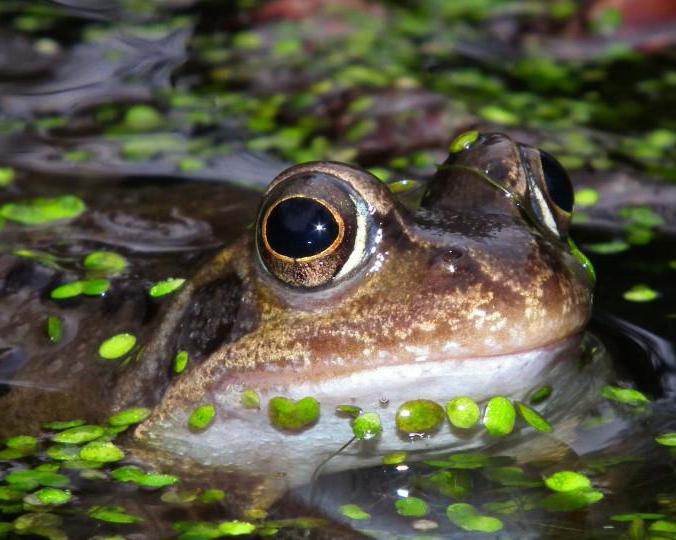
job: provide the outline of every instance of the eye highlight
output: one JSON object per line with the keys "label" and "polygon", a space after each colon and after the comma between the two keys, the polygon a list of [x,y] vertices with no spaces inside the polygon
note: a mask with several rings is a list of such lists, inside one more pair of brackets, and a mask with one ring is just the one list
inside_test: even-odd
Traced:
{"label": "eye highlight", "polygon": [[345,225],[341,216],[325,201],[303,196],[291,196],[280,200],[269,208],[264,216],[261,228],[262,237],[265,247],[280,258],[302,260],[327,255],[339,245],[345,235]]}

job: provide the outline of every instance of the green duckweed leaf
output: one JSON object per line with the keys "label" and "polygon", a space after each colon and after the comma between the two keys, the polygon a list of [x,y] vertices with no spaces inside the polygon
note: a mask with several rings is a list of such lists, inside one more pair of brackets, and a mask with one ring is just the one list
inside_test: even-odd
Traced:
{"label": "green duckweed leaf", "polygon": [[121,482],[128,482],[136,484],[143,487],[152,488],[160,488],[176,484],[178,482],[178,478],[172,475],[155,473],[148,473],[135,466],[124,466],[112,471],[111,476],[114,479]]}
{"label": "green duckweed leaf", "polygon": [[604,255],[614,254],[623,252],[629,249],[631,247],[626,242],[618,241],[608,242],[589,244],[585,244],[585,249],[590,252],[599,254]]}
{"label": "green duckweed leaf", "polygon": [[178,374],[182,373],[186,368],[189,360],[189,356],[187,351],[179,351],[176,355],[174,361],[174,373]]}
{"label": "green duckweed leaf", "polygon": [[676,447],[676,432],[672,432],[668,433],[665,433],[655,438],[656,442],[662,445],[672,447]]}
{"label": "green duckweed leaf", "polygon": [[124,453],[121,449],[111,442],[94,441],[87,444],[80,451],[80,458],[86,461],[105,463],[118,461],[124,458]]}
{"label": "green duckweed leaf", "polygon": [[604,497],[601,492],[591,489],[582,488],[575,490],[556,493],[547,497],[541,501],[541,507],[548,511],[571,511],[586,507],[599,501]]}
{"label": "green duckweed leaf", "polygon": [[77,197],[68,195],[54,198],[38,198],[30,200],[7,203],[0,207],[0,217],[25,225],[41,225],[61,220],[75,218],[85,211],[86,207],[83,201]]}
{"label": "green duckweed leaf", "polygon": [[63,336],[63,332],[62,321],[60,317],[52,315],[47,317],[47,333],[49,340],[53,343],[59,343]]}
{"label": "green duckweed leaf", "polygon": [[539,388],[532,393],[529,398],[529,402],[532,404],[538,404],[544,401],[550,397],[553,390],[551,386],[547,385]]}
{"label": "green duckweed leaf", "polygon": [[260,395],[255,390],[251,389],[246,389],[241,393],[240,400],[242,406],[248,409],[260,409],[261,400],[260,399]]}
{"label": "green duckweed leaf", "polygon": [[50,422],[43,424],[43,428],[49,430],[59,431],[71,428],[85,425],[87,421],[80,419],[75,419],[77,420],[57,421]]}
{"label": "green duckweed leaf", "polygon": [[407,517],[423,517],[428,514],[429,510],[428,504],[422,499],[415,497],[406,497],[395,501],[395,507],[398,514]]}
{"label": "green duckweed leaf", "polygon": [[113,275],[120,273],[127,267],[128,263],[124,257],[114,252],[102,251],[90,252],[83,260],[84,267],[88,270]]}
{"label": "green duckweed leaf", "polygon": [[387,455],[383,457],[382,461],[384,465],[397,465],[401,464],[405,462],[407,458],[407,452],[398,452],[400,453],[395,453]]}
{"label": "green duckweed leaf", "polygon": [[673,538],[676,534],[676,521],[658,520],[651,524],[649,528],[649,532],[661,534],[662,533],[669,538]]}
{"label": "green duckweed leaf", "polygon": [[283,397],[273,397],[268,404],[268,413],[271,423],[279,428],[294,431],[299,431],[310,427],[317,422],[320,415],[320,405],[318,401],[311,397],[305,397],[296,401]]}
{"label": "green duckweed leaf", "polygon": [[600,199],[598,191],[590,188],[584,188],[576,191],[575,194],[575,205],[582,207],[588,207],[596,205]]}
{"label": "green duckweed leaf", "polygon": [[456,398],[446,403],[446,413],[452,425],[458,428],[467,429],[474,427],[479,422],[481,414],[480,408],[476,402],[470,398],[465,396]]}
{"label": "green duckweed leaf", "polygon": [[647,520],[647,521],[663,519],[665,516],[664,514],[654,513],[631,513],[627,514],[619,514],[611,516],[610,518],[612,521],[623,522],[630,522],[636,519]]}
{"label": "green duckweed leaf", "polygon": [[55,514],[43,512],[37,513],[27,513],[17,518],[13,524],[16,531],[20,534],[32,533],[35,531],[57,527],[62,524],[62,518]]}
{"label": "green duckweed leaf", "polygon": [[402,432],[408,434],[423,434],[432,432],[439,428],[443,422],[445,415],[443,408],[437,403],[431,400],[419,399],[405,402],[401,405],[397,411],[395,418],[397,429]]}
{"label": "green duckweed leaf", "polygon": [[66,444],[60,444],[51,446],[47,449],[46,454],[52,459],[58,461],[69,461],[79,459],[79,447],[74,445]]}
{"label": "green duckweed leaf", "polygon": [[164,123],[164,117],[154,108],[147,105],[133,105],[126,113],[123,122],[124,126],[129,130],[139,132],[152,131],[161,127]]}
{"label": "green duckweed leaf", "polygon": [[352,421],[352,431],[356,438],[360,440],[368,440],[377,437],[382,431],[382,425],[380,417],[377,413],[368,412],[360,415]]}
{"label": "green duckweed leaf", "polygon": [[371,515],[363,510],[358,505],[354,504],[347,504],[339,507],[339,510],[342,515],[350,519],[357,520],[367,520],[371,518]]}
{"label": "green duckweed leaf", "polygon": [[469,148],[479,137],[479,132],[476,130],[471,130],[463,133],[456,137],[451,143],[449,149],[449,153],[457,153]]}
{"label": "green duckweed leaf", "polygon": [[516,417],[516,412],[514,407],[510,400],[501,396],[497,396],[490,399],[484,413],[483,423],[489,434],[495,437],[501,437],[510,434],[513,430]]}
{"label": "green duckweed leaf", "polygon": [[126,426],[141,423],[151,415],[152,411],[147,408],[138,407],[124,410],[112,416],[108,419],[108,423],[112,426]]}
{"label": "green duckweed leaf", "polygon": [[23,451],[32,451],[36,449],[38,444],[38,440],[35,436],[22,435],[18,435],[5,440],[5,444],[8,448],[17,449]]}
{"label": "green duckweed leaf", "polygon": [[134,335],[127,333],[122,333],[113,336],[103,341],[99,348],[99,354],[103,359],[112,360],[121,358],[130,352],[136,344],[136,338]]}
{"label": "green duckweed leaf", "polygon": [[247,534],[251,534],[257,527],[253,524],[248,522],[236,521],[227,521],[221,522],[218,526],[219,534],[227,536],[238,536]]}
{"label": "green duckweed leaf", "polygon": [[188,424],[191,429],[198,430],[204,430],[210,426],[215,418],[216,414],[216,410],[214,406],[210,404],[205,404],[194,409],[189,418]]}
{"label": "green duckweed leaf", "polygon": [[154,298],[156,298],[164,296],[174,292],[180,288],[184,284],[186,280],[182,278],[171,278],[166,280],[155,283],[149,290],[149,295]]}
{"label": "green duckweed leaf", "polygon": [[609,400],[631,406],[641,406],[650,403],[650,401],[644,394],[637,390],[612,386],[604,386],[601,390],[601,396]]}
{"label": "green duckweed leaf", "polygon": [[226,495],[224,491],[219,489],[207,489],[201,494],[197,497],[198,501],[205,504],[211,504],[223,501],[225,499]]}
{"label": "green duckweed leaf", "polygon": [[491,533],[496,532],[502,529],[503,525],[502,521],[497,518],[481,515],[472,505],[465,503],[455,503],[447,507],[446,513],[448,518],[453,524],[466,531]]}
{"label": "green duckweed leaf", "polygon": [[567,492],[590,488],[591,486],[591,482],[589,478],[583,474],[572,471],[561,471],[544,478],[545,485],[551,490],[559,492]]}
{"label": "green duckweed leaf", "polygon": [[523,403],[517,402],[517,408],[524,421],[537,430],[541,432],[551,432],[553,428],[550,423],[546,420],[537,412]]}
{"label": "green duckweed leaf", "polygon": [[457,470],[453,471],[441,471],[432,475],[427,478],[423,479],[422,486],[428,485],[444,496],[459,500],[463,499],[471,494],[473,487],[473,483],[471,475],[466,470]]}
{"label": "green duckweed leaf", "polygon": [[492,481],[508,487],[537,487],[542,485],[541,479],[529,477],[520,467],[512,466],[507,466],[505,467],[500,467],[488,468],[484,470],[484,474]]}
{"label": "green duckweed leaf", "polygon": [[59,506],[68,503],[72,498],[71,492],[68,490],[64,490],[57,488],[45,487],[25,497],[24,501],[31,505],[38,506],[42,505]]}
{"label": "green duckweed leaf", "polygon": [[80,444],[95,440],[101,437],[105,434],[105,430],[103,427],[95,425],[83,425],[66,429],[50,437],[51,440],[58,443],[75,444]]}
{"label": "green duckweed leaf", "polygon": [[14,182],[15,176],[15,172],[13,168],[9,167],[0,167],[0,187],[6,187]]}
{"label": "green duckweed leaf", "polygon": [[129,514],[122,506],[94,506],[87,511],[88,515],[94,519],[111,523],[122,524],[131,524],[143,522],[143,518]]}
{"label": "green duckweed leaf", "polygon": [[634,286],[630,289],[623,293],[623,298],[628,301],[637,302],[649,302],[654,300],[659,297],[659,293],[646,285],[639,284]]}
{"label": "green duckweed leaf", "polygon": [[66,283],[57,287],[50,292],[50,298],[57,300],[62,299],[66,299],[76,297],[83,293],[84,281],[75,281],[73,282]]}
{"label": "green duckweed leaf", "polygon": [[33,469],[14,471],[8,474],[3,480],[13,488],[29,491],[34,489],[39,486],[50,487],[64,487],[68,485],[69,481],[68,477],[58,473],[49,471],[44,471]]}
{"label": "green duckweed leaf", "polygon": [[338,405],[336,408],[336,413],[339,414],[349,416],[355,418],[360,415],[364,411],[360,407],[352,405]]}

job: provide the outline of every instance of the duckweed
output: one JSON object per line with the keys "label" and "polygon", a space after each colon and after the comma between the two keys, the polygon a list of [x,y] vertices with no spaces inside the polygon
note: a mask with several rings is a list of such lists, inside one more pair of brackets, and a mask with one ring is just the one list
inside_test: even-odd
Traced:
{"label": "duckweed", "polygon": [[550,423],[546,420],[537,412],[525,404],[517,401],[516,405],[519,412],[524,421],[532,427],[541,432],[551,432],[553,428]]}
{"label": "duckweed", "polygon": [[604,386],[601,390],[601,396],[609,400],[635,407],[647,405],[651,402],[645,395],[638,390],[613,386]]}
{"label": "duckweed", "polygon": [[127,267],[128,263],[124,257],[114,252],[102,251],[90,252],[84,259],[83,264],[87,270],[99,272],[113,275],[121,272]]}
{"label": "duckweed", "polygon": [[54,315],[50,315],[47,319],[47,334],[49,338],[52,343],[59,343],[63,336],[63,330],[62,321],[60,317]]}
{"label": "duckweed", "polygon": [[454,499],[462,499],[468,496],[472,492],[473,486],[472,478],[468,472],[463,470],[449,471],[444,470],[433,474],[427,478],[423,485],[428,484],[442,495]]}
{"label": "duckweed", "polygon": [[83,281],[76,281],[74,282],[67,283],[57,287],[50,292],[50,297],[53,299],[63,299],[72,298],[80,295],[83,291]]}
{"label": "duckweed", "polygon": [[489,400],[484,413],[483,423],[489,434],[495,437],[501,437],[510,434],[513,430],[516,418],[516,411],[511,401],[504,397],[500,396],[496,396]]}
{"label": "duckweed", "polygon": [[10,167],[0,167],[0,187],[6,187],[10,185],[15,179],[16,174],[14,169]]}
{"label": "duckweed", "polygon": [[283,397],[273,397],[268,404],[268,414],[272,424],[279,428],[294,431],[299,431],[312,426],[318,419],[320,415],[320,405],[318,401],[311,397],[305,397],[296,401]]}
{"label": "duckweed", "polygon": [[401,452],[397,453],[389,454],[383,457],[382,462],[385,465],[398,465],[403,463],[406,461],[408,454],[405,452]]}
{"label": "duckweed", "polygon": [[367,520],[371,518],[371,515],[363,510],[361,507],[355,504],[346,504],[339,507],[339,510],[342,515],[350,519],[355,520]]}
{"label": "duckweed", "polygon": [[363,412],[361,408],[357,406],[351,405],[340,405],[336,407],[336,413],[348,416],[355,418]]}
{"label": "duckweed", "polygon": [[5,476],[4,481],[12,487],[19,490],[30,491],[40,486],[49,487],[55,487],[60,488],[69,485],[69,478],[59,473],[36,469],[14,471]]}
{"label": "duckweed", "polygon": [[178,480],[177,476],[166,474],[148,473],[135,466],[124,466],[112,471],[111,476],[116,481],[133,483],[146,488],[161,488],[176,484]]}
{"label": "duckweed", "polygon": [[395,501],[395,509],[399,515],[407,517],[423,517],[427,515],[429,511],[428,504],[422,499],[415,497],[404,497],[406,498],[399,499]]}
{"label": "duckweed", "polygon": [[507,487],[519,487],[523,488],[528,487],[537,487],[542,485],[542,481],[536,478],[531,478],[524,472],[522,468],[515,466],[506,466],[504,467],[493,467],[485,469],[484,474],[492,481]]}
{"label": "duckweed", "polygon": [[395,418],[396,425],[398,430],[411,435],[416,434],[424,434],[432,432],[440,427],[444,419],[445,414],[443,408],[437,403],[430,400],[420,399],[405,402],[398,408]]}
{"label": "duckweed", "polygon": [[58,443],[73,444],[81,444],[95,440],[105,435],[105,430],[103,427],[96,425],[82,425],[66,429],[50,437],[51,440]]}
{"label": "duckweed", "polygon": [[24,451],[32,451],[36,449],[38,445],[38,441],[36,437],[32,436],[24,435],[20,435],[9,438],[5,441],[5,445],[9,448]]}
{"label": "duckweed", "polygon": [[553,491],[562,492],[566,492],[584,489],[591,487],[591,481],[583,474],[572,471],[561,471],[544,478],[545,485]]}
{"label": "duckweed", "polygon": [[604,255],[620,253],[626,251],[631,247],[626,242],[620,241],[614,241],[612,242],[607,242],[591,244],[586,244],[585,249],[594,253]]}
{"label": "duckweed", "polygon": [[540,505],[544,510],[551,511],[559,511],[566,512],[584,508],[601,500],[605,496],[601,492],[590,489],[578,489],[576,490],[568,491],[556,493],[547,497],[542,500]]}
{"label": "duckweed", "polygon": [[122,333],[113,336],[105,340],[99,347],[99,354],[103,359],[110,360],[118,359],[126,355],[133,349],[136,344],[136,338],[134,335],[127,333]]}
{"label": "duckweed", "polygon": [[544,401],[550,397],[553,391],[552,387],[548,385],[539,388],[532,393],[529,398],[529,402],[532,404],[538,404]]}
{"label": "duckweed", "polygon": [[162,297],[176,291],[184,284],[186,280],[182,278],[171,278],[166,280],[155,283],[149,290],[149,295],[154,298]]}
{"label": "duckweed", "polygon": [[471,130],[463,133],[456,137],[451,143],[449,149],[449,153],[457,153],[469,148],[479,137],[479,132],[476,130]]}
{"label": "duckweed", "polygon": [[250,409],[260,409],[261,400],[259,393],[252,389],[245,389],[241,394],[240,401],[243,407]]}
{"label": "duckweed", "polygon": [[87,511],[89,517],[101,521],[118,524],[131,524],[143,522],[143,518],[130,514],[121,506],[94,506]]}
{"label": "duckweed", "polygon": [[257,527],[253,524],[248,522],[238,521],[225,521],[218,524],[218,530],[221,535],[230,536],[237,536],[249,534],[253,532]]}
{"label": "duckweed", "polygon": [[635,302],[649,302],[654,300],[659,297],[659,293],[646,285],[642,284],[639,284],[634,286],[630,289],[623,293],[623,298],[628,301]]}
{"label": "duckweed", "polygon": [[29,504],[38,505],[49,505],[56,506],[68,503],[72,498],[71,492],[68,490],[62,490],[62,489],[46,487],[41,489],[23,499]]}
{"label": "duckweed", "polygon": [[25,225],[40,225],[77,217],[86,210],[86,206],[84,202],[76,196],[67,195],[65,196],[50,198],[39,198],[11,203],[6,203],[0,207],[0,217]]}
{"label": "duckweed", "polygon": [[124,458],[125,454],[121,449],[112,442],[102,441],[94,441],[85,445],[80,451],[79,455],[82,460],[100,463],[116,462]]}
{"label": "duckweed", "polygon": [[490,533],[499,531],[503,528],[503,524],[501,520],[494,517],[481,515],[472,505],[465,503],[455,503],[447,507],[446,513],[448,518],[453,524],[466,531]]}
{"label": "duckweed", "polygon": [[214,406],[210,404],[206,404],[197,407],[192,412],[188,420],[189,427],[195,430],[204,430],[212,424],[216,415],[216,410]]}
{"label": "duckweed", "polygon": [[112,426],[126,426],[142,422],[150,416],[152,412],[151,410],[147,408],[138,407],[124,410],[112,416],[108,419],[108,423]]}
{"label": "duckweed", "polygon": [[356,438],[360,440],[369,440],[378,436],[382,431],[382,425],[380,417],[377,413],[369,412],[360,415],[352,421],[352,431]]}
{"label": "duckweed", "polygon": [[588,207],[593,206],[597,204],[600,198],[598,191],[590,188],[585,188],[579,190],[575,192],[575,204],[582,207]]}
{"label": "duckweed", "polygon": [[56,421],[48,422],[43,424],[43,428],[49,430],[59,431],[75,427],[81,426],[86,424],[86,421],[81,419],[76,419],[74,420],[60,421]]}
{"label": "duckweed", "polygon": [[130,108],[126,113],[124,119],[124,125],[127,129],[140,132],[147,131],[151,131],[159,128],[164,124],[164,119],[160,113],[153,107],[146,105],[137,105]]}
{"label": "duckweed", "polygon": [[183,373],[187,366],[189,360],[189,356],[187,351],[179,351],[176,355],[174,359],[174,372],[177,374]]}
{"label": "duckweed", "polygon": [[480,421],[481,412],[477,403],[469,397],[458,397],[446,403],[446,413],[452,425],[458,428],[467,429],[474,427]]}
{"label": "duckweed", "polygon": [[668,433],[665,433],[655,438],[656,442],[662,445],[672,447],[676,447],[676,432],[672,432]]}

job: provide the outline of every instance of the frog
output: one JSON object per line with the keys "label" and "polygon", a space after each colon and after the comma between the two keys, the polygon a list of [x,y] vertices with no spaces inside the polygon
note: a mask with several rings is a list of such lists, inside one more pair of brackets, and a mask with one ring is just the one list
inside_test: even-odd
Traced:
{"label": "frog", "polygon": [[[365,169],[339,162],[312,162],[291,166],[277,175],[261,196],[253,227],[202,265],[178,293],[153,330],[147,334],[139,354],[107,372],[106,390],[85,390],[87,409],[77,392],[58,396],[39,410],[34,395],[17,388],[0,397],[0,404],[9,416],[43,422],[47,413],[64,418],[85,414],[91,422],[130,407],[146,407],[153,413],[130,434],[129,445],[138,455],[169,467],[180,464],[262,481],[256,506],[265,508],[289,488],[306,484],[317,474],[380,464],[384,456],[404,450],[418,459],[444,452],[495,445],[499,441],[481,430],[461,434],[446,422],[427,431],[407,432],[396,427],[401,404],[418,399],[442,403],[458,396],[469,396],[481,404],[496,395],[523,401],[538,387],[575,387],[545,402],[540,412],[555,426],[564,425],[588,403],[584,396],[596,396],[603,379],[576,362],[584,345],[584,330],[591,313],[594,279],[587,262],[572,246],[569,231],[575,196],[567,173],[553,156],[501,134],[470,131],[455,139],[448,158],[412,202],[399,199],[386,184]],[[356,440],[342,411],[376,412],[383,431],[369,440]],[[173,360],[182,353],[189,361],[179,374]],[[192,421],[197,410],[210,412],[202,426]],[[87,372],[91,382],[102,374]]]}

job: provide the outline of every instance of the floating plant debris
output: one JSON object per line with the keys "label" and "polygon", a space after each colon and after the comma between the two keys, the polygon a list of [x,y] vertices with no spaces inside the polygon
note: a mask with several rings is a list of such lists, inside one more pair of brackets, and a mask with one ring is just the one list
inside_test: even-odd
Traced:
{"label": "floating plant debris", "polygon": [[268,404],[268,413],[271,423],[275,426],[282,429],[293,431],[300,431],[308,428],[315,424],[319,418],[320,414],[320,403],[314,398],[308,396],[296,401],[283,397],[273,397]]}
{"label": "floating plant debris", "polygon": [[193,410],[189,418],[188,423],[189,427],[195,430],[204,430],[210,426],[214,420],[216,415],[216,410],[214,406],[210,404],[206,404],[198,407]]}
{"label": "floating plant debris", "polygon": [[424,434],[432,432],[439,428],[443,421],[445,416],[443,408],[437,403],[431,400],[420,399],[404,402],[397,411],[395,418],[397,429],[408,434]]}
{"label": "floating plant debris", "polygon": [[156,298],[164,296],[176,291],[184,284],[186,280],[182,278],[172,278],[162,281],[156,283],[150,288],[149,293],[150,296]]}
{"label": "floating plant debris", "polygon": [[114,360],[123,357],[131,351],[136,344],[136,338],[134,335],[127,333],[122,333],[113,336],[105,340],[99,347],[99,355],[103,358],[109,360]]}

